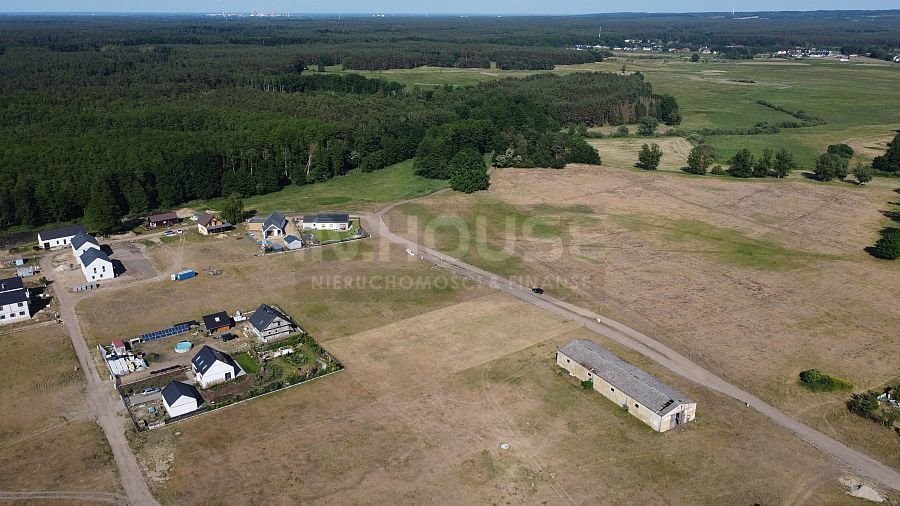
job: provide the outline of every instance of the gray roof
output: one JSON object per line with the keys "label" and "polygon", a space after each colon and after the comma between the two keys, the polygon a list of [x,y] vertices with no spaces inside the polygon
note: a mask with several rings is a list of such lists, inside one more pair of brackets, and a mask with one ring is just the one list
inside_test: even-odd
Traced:
{"label": "gray roof", "polygon": [[97,260],[101,260],[110,261],[110,260],[106,253],[99,249],[89,248],[83,252],[79,258],[80,261],[84,267],[87,267]]}
{"label": "gray roof", "polygon": [[303,242],[299,238],[293,235],[286,235],[284,238],[284,242],[287,244],[300,241]]}
{"label": "gray roof", "polygon": [[350,221],[350,216],[346,213],[320,213],[322,214],[304,215],[303,220],[304,223],[346,223]]}
{"label": "gray roof", "polygon": [[155,222],[176,220],[179,218],[175,212],[167,212],[165,213],[161,213],[152,215],[147,218],[150,223]]}
{"label": "gray roof", "polygon": [[86,233],[85,228],[81,225],[74,225],[56,229],[39,232],[40,239],[43,241],[51,240],[74,236],[80,233]]}
{"label": "gray roof", "polygon": [[203,316],[204,326],[209,330],[217,329],[222,327],[231,326],[231,319],[227,312],[223,311]]}
{"label": "gray roof", "polygon": [[83,232],[81,232],[72,237],[71,244],[76,250],[82,246],[87,243],[93,244],[99,246],[99,244],[95,237]]}
{"label": "gray roof", "polygon": [[559,351],[586,368],[639,403],[663,416],[667,413],[680,405],[692,403],[685,395],[664,384],[646,372],[624,361],[616,355],[590,340],[574,340],[559,350]]}
{"label": "gray roof", "polygon": [[0,279],[0,306],[5,305],[28,301],[28,297],[21,278],[17,276],[8,278]]}
{"label": "gray roof", "polygon": [[204,374],[206,372],[218,361],[223,362],[235,369],[235,375],[239,372],[239,367],[230,356],[209,346],[205,346],[192,358],[192,363],[200,374]]}
{"label": "gray roof", "polygon": [[162,396],[170,406],[177,402],[179,398],[185,396],[196,399],[199,406],[203,401],[203,399],[196,387],[179,381],[172,381],[165,387],[161,391]]}
{"label": "gray roof", "polygon": [[278,211],[274,211],[274,212],[270,214],[263,224],[263,229],[266,230],[272,227],[275,227],[280,230],[284,230],[287,224],[287,221],[283,214]]}
{"label": "gray roof", "polygon": [[[197,223],[205,228],[209,226],[215,215],[207,213],[202,213],[198,218]],[[231,224],[224,220],[220,220],[222,223],[222,225],[217,227],[213,227],[214,229],[221,228],[231,227]]]}
{"label": "gray roof", "polygon": [[248,319],[249,323],[260,332],[266,330],[277,316],[290,323],[290,319],[286,315],[266,304],[262,304]]}

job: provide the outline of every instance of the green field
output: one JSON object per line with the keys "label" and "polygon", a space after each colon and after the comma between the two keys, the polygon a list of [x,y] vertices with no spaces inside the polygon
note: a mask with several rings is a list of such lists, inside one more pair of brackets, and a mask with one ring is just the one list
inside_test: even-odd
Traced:
{"label": "green field", "polygon": [[[325,182],[301,186],[290,186],[274,193],[250,197],[244,200],[246,210],[255,210],[259,214],[266,214],[276,210],[284,212],[317,212],[325,210],[342,211],[357,211],[383,204],[412,198],[434,192],[448,186],[448,181],[422,178],[414,174],[411,159],[375,172],[365,173],[355,171],[345,176],[332,179]],[[225,199],[216,199],[210,201],[189,203],[189,207],[220,209]]]}
{"label": "green field", "polygon": [[[653,85],[655,93],[668,93],[677,97],[684,119],[680,129],[751,127],[762,121],[775,122],[793,119],[789,115],[758,105],[756,101],[762,99],[794,111],[803,110],[826,121],[825,125],[807,128],[785,129],[774,135],[719,135],[707,137],[719,150],[719,160],[724,161],[744,146],[757,153],[766,148],[784,148],[794,153],[802,169],[812,167],[814,158],[830,144],[858,138],[868,148],[884,148],[879,143],[864,141],[890,135],[900,127],[900,103],[897,99],[897,84],[900,80],[900,65],[874,61],[842,63],[835,60],[806,60],[799,62],[775,60],[689,62],[687,57],[645,57],[619,56],[597,64],[558,67],[555,72],[596,71],[620,72],[624,64],[626,72],[641,72]],[[359,72],[368,77],[383,78],[415,86],[470,85],[506,77],[522,77],[536,72],[503,70],[418,68],[377,72]],[[862,154],[865,159],[871,158],[870,154]]]}

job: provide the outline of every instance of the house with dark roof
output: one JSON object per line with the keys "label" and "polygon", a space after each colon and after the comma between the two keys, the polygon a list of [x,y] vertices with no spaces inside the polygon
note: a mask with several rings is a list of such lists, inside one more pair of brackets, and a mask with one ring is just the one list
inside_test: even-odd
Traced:
{"label": "house with dark roof", "polygon": [[623,408],[658,432],[664,432],[695,419],[696,413],[696,403],[644,371],[628,363],[591,340],[574,340],[557,351],[557,364],[582,381],[591,381],[593,389]]}
{"label": "house with dark roof", "polygon": [[291,320],[282,312],[266,304],[262,304],[248,319],[249,324],[252,331],[261,342],[269,342],[283,338],[298,330]]}
{"label": "house with dark roof", "polygon": [[16,276],[11,278],[0,279],[0,325],[12,323],[29,319],[31,317],[30,308],[30,293],[28,289],[24,287],[23,281],[20,277]]}
{"label": "house with dark roof", "polygon": [[182,220],[173,212],[169,212],[165,213],[160,213],[149,216],[147,220],[147,227],[152,228],[167,227],[181,222]]}
{"label": "house with dark roof", "polygon": [[301,239],[293,235],[286,235],[284,238],[284,243],[286,247],[290,250],[302,249],[304,245]]}
{"label": "house with dark roof", "polygon": [[227,312],[223,311],[221,312],[215,313],[203,316],[203,322],[207,332],[209,335],[222,331],[226,331],[232,327],[232,321]]}
{"label": "house with dark roof", "polygon": [[343,213],[322,213],[318,214],[304,215],[302,222],[302,228],[305,230],[331,230],[344,231],[349,230],[352,226],[352,222],[349,214]]}
{"label": "house with dark roof", "polygon": [[45,249],[53,249],[63,247],[70,245],[72,238],[80,233],[87,233],[85,229],[82,225],[75,225],[39,232],[37,235],[38,247]]}
{"label": "house with dark roof", "polygon": [[192,358],[192,371],[197,383],[204,389],[216,384],[229,381],[245,373],[240,367],[230,356],[209,346],[205,346]]}
{"label": "house with dark roof", "polygon": [[259,216],[251,218],[247,221],[248,230],[261,232],[262,238],[283,237],[286,233],[288,221],[284,215],[278,211],[274,211],[269,216]]}
{"label": "house with dark roof", "polygon": [[70,244],[75,258],[79,258],[83,252],[89,249],[100,249],[99,243],[95,237],[86,233],[80,232],[71,238]]}
{"label": "house with dark roof", "polygon": [[231,224],[210,213],[203,213],[197,218],[198,231],[203,235],[207,235],[221,233],[229,230],[233,228]]}
{"label": "house with dark roof", "polygon": [[88,282],[113,279],[115,274],[112,262],[106,253],[100,249],[88,248],[78,257],[82,272]]}
{"label": "house with dark roof", "polygon": [[172,381],[167,386],[162,389],[161,394],[163,402],[163,406],[170,418],[181,416],[198,410],[203,403],[203,399],[196,387],[179,381]]}

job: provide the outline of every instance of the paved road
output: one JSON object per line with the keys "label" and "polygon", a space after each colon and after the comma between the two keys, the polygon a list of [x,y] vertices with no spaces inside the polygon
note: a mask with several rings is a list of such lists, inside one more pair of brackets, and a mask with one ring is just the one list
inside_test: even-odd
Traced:
{"label": "paved road", "polygon": [[[109,442],[118,470],[118,474],[129,503],[138,506],[158,504],[152,495],[143,476],[137,461],[125,437],[125,425],[127,418],[119,413],[124,407],[112,385],[104,382],[98,372],[91,352],[81,332],[72,296],[62,284],[55,287],[54,294],[59,304],[61,317],[66,327],[87,382],[86,391],[89,411],[95,415]],[[52,266],[52,255],[46,255],[42,260],[43,275],[51,279],[55,272]]]}
{"label": "paved road", "polygon": [[377,231],[377,235],[408,248],[418,256],[453,273],[509,294],[531,304],[573,321],[603,336],[613,340],[642,354],[674,372],[699,384],[745,403],[822,451],[842,461],[859,474],[900,492],[900,473],[868,456],[798,421],[751,394],[729,383],[663,344],[625,325],[592,312],[546,295],[535,295],[530,289],[424,246],[396,234],[389,229],[384,219],[385,214],[405,201],[387,206],[376,213],[360,213],[370,232]]}

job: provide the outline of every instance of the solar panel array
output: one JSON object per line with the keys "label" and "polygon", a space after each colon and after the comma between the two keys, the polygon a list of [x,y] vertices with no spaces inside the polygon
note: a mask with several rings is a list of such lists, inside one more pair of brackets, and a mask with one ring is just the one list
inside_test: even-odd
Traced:
{"label": "solar panel array", "polygon": [[141,342],[153,341],[187,332],[190,328],[190,323],[184,323],[169,328],[144,334],[140,338]]}

